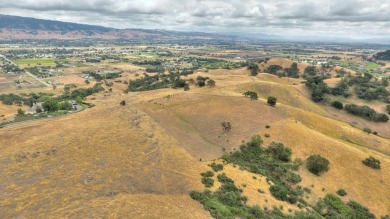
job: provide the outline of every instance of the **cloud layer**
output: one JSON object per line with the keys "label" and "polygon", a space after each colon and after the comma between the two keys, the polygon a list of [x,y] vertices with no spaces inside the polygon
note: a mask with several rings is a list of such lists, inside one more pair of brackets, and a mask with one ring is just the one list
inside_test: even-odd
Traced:
{"label": "cloud layer", "polygon": [[142,28],[203,31],[210,32],[242,32],[307,35],[345,36],[352,37],[381,36],[390,35],[390,0],[314,0],[250,0],[246,1],[238,0],[188,0],[184,1],[174,0],[89,0],[82,1],[78,0],[26,0],[22,1],[8,0],[1,0],[0,5],[0,13],[5,14],[16,15],[106,26],[120,28]]}

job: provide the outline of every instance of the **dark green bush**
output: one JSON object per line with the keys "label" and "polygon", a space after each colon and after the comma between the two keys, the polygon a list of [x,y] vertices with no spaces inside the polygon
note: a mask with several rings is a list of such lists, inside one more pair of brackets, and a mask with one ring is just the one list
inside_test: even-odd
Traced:
{"label": "dark green bush", "polygon": [[362,129],[364,130],[363,131],[369,134],[373,133],[372,132],[372,130],[370,128],[366,127]]}
{"label": "dark green bush", "polygon": [[380,169],[381,167],[381,162],[377,159],[371,156],[362,161],[364,165],[368,166],[374,169]]}
{"label": "dark green bush", "polygon": [[213,170],[214,171],[216,172],[224,170],[223,169],[223,165],[221,164],[212,163],[210,166]]}
{"label": "dark green bush", "polygon": [[271,106],[275,106],[277,102],[277,98],[272,96],[269,96],[267,100],[267,103]]}
{"label": "dark green bush", "polygon": [[214,184],[214,180],[211,178],[207,177],[203,177],[201,182],[205,185],[205,187],[209,188],[213,186]]}
{"label": "dark green bush", "polygon": [[297,174],[293,172],[289,171],[291,172],[287,172],[286,177],[286,179],[287,181],[295,184],[300,182],[301,181],[301,177]]}
{"label": "dark green bush", "polygon": [[211,171],[205,171],[207,172],[203,172],[202,171],[201,176],[206,177],[213,177],[214,175],[215,174]]}
{"label": "dark green bush", "polygon": [[279,184],[275,184],[270,187],[270,191],[271,193],[276,199],[284,201],[288,201],[290,203],[294,204],[297,202],[298,198],[295,194],[292,194],[288,188],[284,185]]}
{"label": "dark green bush", "polygon": [[352,209],[353,213],[352,212],[353,216],[352,218],[361,219],[374,219],[376,218],[374,214],[373,214],[365,207],[358,203],[354,201],[351,201],[347,203],[348,207]]}
{"label": "dark green bush", "polygon": [[341,196],[343,196],[347,195],[346,191],[345,190],[341,188],[342,189],[337,190],[337,192],[336,193]]}
{"label": "dark green bush", "polygon": [[234,183],[234,181],[226,176],[224,172],[223,174],[219,174],[217,177],[219,182],[224,183]]}
{"label": "dark green bush", "polygon": [[380,113],[378,113],[373,109],[367,106],[360,106],[353,104],[346,104],[345,106],[345,110],[349,113],[359,116],[364,117],[370,120],[377,122],[386,122],[390,119],[389,118],[386,114]]}
{"label": "dark green bush", "polygon": [[343,109],[343,104],[339,101],[335,100],[337,101],[333,101],[331,104],[332,106],[338,109]]}
{"label": "dark green bush", "polygon": [[272,142],[268,148],[267,147],[266,152],[270,154],[274,158],[284,162],[289,162],[291,159],[292,152],[290,148],[285,147],[282,143],[278,143]]}
{"label": "dark green bush", "polygon": [[319,176],[322,173],[329,170],[329,161],[325,158],[319,155],[312,155],[307,159],[307,163],[306,165],[308,170],[312,173]]}

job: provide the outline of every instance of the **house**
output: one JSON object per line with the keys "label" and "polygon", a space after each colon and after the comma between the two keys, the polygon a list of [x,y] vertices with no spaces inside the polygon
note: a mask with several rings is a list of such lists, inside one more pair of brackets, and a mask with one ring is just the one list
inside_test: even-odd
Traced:
{"label": "house", "polygon": [[39,103],[34,103],[32,107],[31,107],[27,110],[26,110],[25,114],[29,115],[30,114],[35,114],[37,113],[37,109],[40,108],[42,112],[43,110],[43,102],[37,102]]}

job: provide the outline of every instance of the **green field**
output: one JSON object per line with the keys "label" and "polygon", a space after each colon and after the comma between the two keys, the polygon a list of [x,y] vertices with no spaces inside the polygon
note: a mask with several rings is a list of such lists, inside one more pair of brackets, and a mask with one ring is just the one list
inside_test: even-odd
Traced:
{"label": "green field", "polygon": [[140,57],[145,58],[157,58],[160,57],[156,54],[151,52],[140,52],[139,55]]}
{"label": "green field", "polygon": [[380,66],[379,65],[375,63],[370,62],[365,66],[366,67],[362,69],[364,70],[368,70],[366,71],[374,70],[378,68],[380,68]]}
{"label": "green field", "polygon": [[70,61],[66,59],[47,58],[41,58],[39,59],[24,59],[12,60],[18,65],[25,65],[38,66],[36,65],[49,66],[54,65],[56,61],[62,62],[66,61]]}

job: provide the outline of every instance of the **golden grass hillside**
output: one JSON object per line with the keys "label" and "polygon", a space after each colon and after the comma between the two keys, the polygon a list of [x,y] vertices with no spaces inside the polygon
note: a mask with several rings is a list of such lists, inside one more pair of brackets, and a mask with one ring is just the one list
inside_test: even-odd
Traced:
{"label": "golden grass hillside", "polygon": [[[267,144],[272,141],[281,142],[292,148],[294,157],[305,159],[313,154],[318,154],[327,158],[330,162],[330,170],[319,177],[309,173],[303,165],[299,172],[303,180],[301,185],[312,189],[310,200],[314,201],[328,193],[335,193],[338,189],[343,188],[347,191],[348,195],[343,198],[345,201],[354,200],[366,206],[371,210],[378,215],[387,215],[390,211],[390,198],[389,200],[390,174],[388,170],[390,166],[389,156],[377,152],[366,147],[362,147],[339,139],[330,137],[292,119],[288,119],[271,124],[270,130],[263,130],[262,133],[268,133],[272,136],[264,142]],[[374,170],[362,164],[362,161],[370,155],[379,158],[381,161],[382,170]],[[386,151],[390,150],[390,145],[388,141],[382,147],[386,147]],[[346,125],[345,129],[349,129],[348,125]],[[337,130],[343,132],[347,130]]]}
{"label": "golden grass hillside", "polygon": [[[384,170],[380,171],[373,170],[363,165],[361,161],[371,155],[379,157],[383,164],[383,170],[389,165],[390,147],[390,141],[382,137],[362,132],[362,128],[367,126],[376,127],[380,133],[387,133],[387,123],[380,124],[367,121],[323,105],[312,102],[303,85],[281,78],[266,74],[261,74],[257,77],[248,77],[233,75],[216,76],[211,74],[201,74],[210,77],[217,81],[217,86],[213,88],[198,88],[194,87],[188,92],[173,90],[169,94],[159,95],[154,91],[143,93],[148,99],[140,103],[140,107],[160,124],[170,134],[183,143],[183,147],[198,159],[207,160],[214,159],[226,152],[237,150],[239,145],[247,140],[253,135],[259,133],[266,139],[266,146],[272,141],[281,142],[294,150],[294,156],[304,160],[312,154],[320,154],[328,158],[331,163],[331,170],[323,176],[319,177],[315,176],[302,167],[300,173],[304,179],[301,185],[312,188],[312,195],[307,199],[313,203],[319,198],[328,193],[335,193],[340,187],[352,192],[344,200],[355,200],[367,206],[377,215],[384,215],[390,213],[389,191],[385,190],[390,184],[390,174]],[[261,99],[253,101],[242,96],[243,92],[248,90],[256,91]],[[277,107],[270,107],[266,102],[266,98],[271,95],[278,97]],[[224,120],[232,123],[232,130],[228,132],[223,132],[221,124]],[[252,179],[243,176],[238,181],[249,185]],[[264,129],[265,125],[270,125],[272,129]],[[263,134],[270,134],[271,138],[265,138]],[[253,197],[252,192],[248,192],[247,197]],[[240,78],[244,79],[239,82],[233,83]],[[262,205],[265,202],[256,202]]]}
{"label": "golden grass hillside", "polygon": [[[299,171],[303,181],[299,185],[311,188],[312,193],[304,199],[313,203],[328,193],[333,193],[340,188],[344,188],[348,194],[343,200],[355,200],[369,208],[377,216],[390,214],[390,171],[390,140],[380,136],[387,131],[388,122],[379,125],[347,114],[324,105],[313,103],[306,89],[299,80],[282,78],[267,74],[260,74],[253,78],[245,68],[224,73],[217,71],[197,73],[186,78],[195,78],[199,75],[210,77],[216,81],[216,88],[190,86],[190,91],[175,89],[165,89],[124,94],[125,84],[114,84],[112,93],[102,93],[86,99],[97,106],[78,113],[58,118],[25,123],[0,129],[0,186],[4,189],[0,196],[0,205],[4,210],[0,212],[1,218],[36,218],[43,215],[53,218],[71,217],[154,218],[209,218],[210,214],[198,203],[190,198],[189,192],[193,190],[201,191],[205,188],[201,183],[200,173],[210,169],[207,165],[213,160],[218,160],[223,154],[234,151],[256,134],[260,134],[265,141],[263,146],[269,145],[272,141],[281,142],[293,150],[293,157],[305,159],[312,154],[320,154],[330,160],[330,170],[319,177],[308,172],[303,164]],[[270,208],[282,205],[286,214],[288,209],[298,210],[297,206],[276,200],[270,193],[265,178],[242,170],[230,164],[224,166],[223,172],[234,180],[248,198],[248,204]],[[371,154],[382,161],[382,170],[372,170],[360,162]],[[252,101],[241,94],[249,89],[258,93],[260,99]],[[380,135],[368,135],[361,130],[364,126],[375,127]],[[266,103],[266,98],[271,95],[278,98],[278,104],[273,108]],[[232,128],[230,132],[223,131],[221,124],[224,120],[231,122]],[[127,101],[124,107],[118,103],[123,100]],[[258,188],[265,190],[264,195],[258,192]],[[269,139],[263,136],[269,134]]]}
{"label": "golden grass hillside", "polygon": [[[126,217],[149,218],[153,217],[178,218],[205,218],[210,217],[199,204],[191,199],[188,194],[192,189],[202,189],[199,174],[204,169],[201,164],[185,151],[178,142],[170,137],[155,123],[130,103],[135,100],[129,96],[107,96],[99,95],[95,103],[96,107],[68,116],[51,120],[37,121],[0,129],[0,164],[1,168],[0,179],[2,190],[0,197],[0,218],[36,218],[44,215],[51,218],[68,217]],[[119,101],[124,98],[129,104],[120,107]]]}

